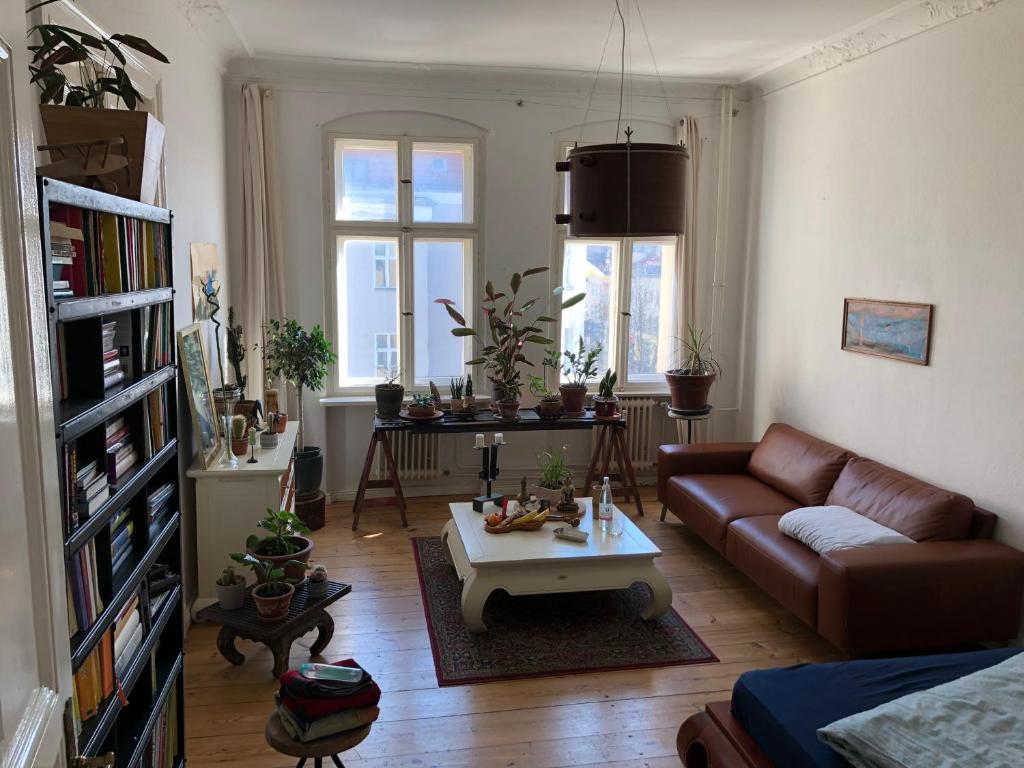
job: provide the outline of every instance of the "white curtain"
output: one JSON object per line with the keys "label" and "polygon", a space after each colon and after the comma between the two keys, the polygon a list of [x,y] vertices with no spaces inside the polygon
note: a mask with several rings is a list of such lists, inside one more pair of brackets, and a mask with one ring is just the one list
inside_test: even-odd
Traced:
{"label": "white curtain", "polygon": [[[686,116],[680,122],[678,129],[678,139],[688,151],[689,157],[686,165],[684,199],[684,232],[682,240],[682,248],[677,248],[676,263],[676,274],[681,276],[682,288],[682,312],[676,312],[677,336],[684,339],[687,324],[696,325],[696,304],[698,249],[698,185],[700,173],[701,153],[701,143],[696,117]],[[677,364],[681,361],[677,360],[672,363]]]}
{"label": "white curtain", "polygon": [[276,117],[271,90],[247,83],[242,86],[242,184],[243,232],[241,296],[242,316],[247,347],[247,396],[252,399],[264,400],[264,371],[259,351],[251,349],[253,343],[262,344],[264,325],[269,318],[284,318],[284,274],[278,194],[279,190],[276,162]]}

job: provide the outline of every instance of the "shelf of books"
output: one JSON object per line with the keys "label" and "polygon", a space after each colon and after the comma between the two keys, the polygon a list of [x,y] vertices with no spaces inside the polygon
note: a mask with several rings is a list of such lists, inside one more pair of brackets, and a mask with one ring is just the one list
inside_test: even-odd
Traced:
{"label": "shelf of books", "polygon": [[174,334],[170,211],[43,177],[39,182],[40,217],[47,284],[57,452],[61,483],[61,524],[64,535],[70,654],[74,683],[66,720],[69,749],[73,755],[92,756],[114,751],[116,768],[173,768],[184,763],[183,638],[177,424],[177,373]]}

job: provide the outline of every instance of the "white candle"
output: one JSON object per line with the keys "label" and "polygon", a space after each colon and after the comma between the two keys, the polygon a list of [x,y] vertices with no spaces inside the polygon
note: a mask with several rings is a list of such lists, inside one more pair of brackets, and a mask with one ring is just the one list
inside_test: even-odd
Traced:
{"label": "white candle", "polygon": [[475,448],[482,448],[485,446],[484,441],[484,434],[475,434]]}
{"label": "white candle", "polygon": [[494,445],[505,445],[503,434],[499,432],[494,434]]}

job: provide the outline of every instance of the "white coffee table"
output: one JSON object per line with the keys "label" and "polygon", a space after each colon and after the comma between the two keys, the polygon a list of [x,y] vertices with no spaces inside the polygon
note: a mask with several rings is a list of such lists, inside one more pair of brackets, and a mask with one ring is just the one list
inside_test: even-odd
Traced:
{"label": "white coffee table", "polygon": [[[484,530],[484,516],[474,511],[470,503],[450,503],[452,518],[444,527],[442,536],[463,585],[461,603],[465,624],[473,632],[487,631],[482,616],[485,602],[492,591],[502,589],[513,595],[543,594],[625,589],[638,582],[648,584],[652,594],[651,602],[640,616],[646,620],[660,616],[671,608],[672,594],[669,584],[655,566],[654,559],[663,553],[632,521],[616,509],[616,515],[625,529],[620,537],[602,533],[597,522],[591,518],[590,498],[583,500],[587,510],[579,528],[591,534],[585,544],[555,538],[552,531],[565,523],[549,522],[539,531],[490,534]],[[489,504],[487,512],[495,509]]]}

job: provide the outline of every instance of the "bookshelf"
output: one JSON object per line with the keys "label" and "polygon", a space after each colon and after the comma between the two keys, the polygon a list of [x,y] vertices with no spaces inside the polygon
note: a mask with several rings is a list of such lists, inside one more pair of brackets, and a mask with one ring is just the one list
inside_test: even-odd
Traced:
{"label": "bookshelf", "polygon": [[68,650],[73,674],[73,694],[64,712],[69,758],[115,754],[115,768],[177,768],[184,765],[183,624],[177,418],[177,371],[173,312],[172,217],[170,211],[47,178],[38,179],[58,465],[69,624]]}

